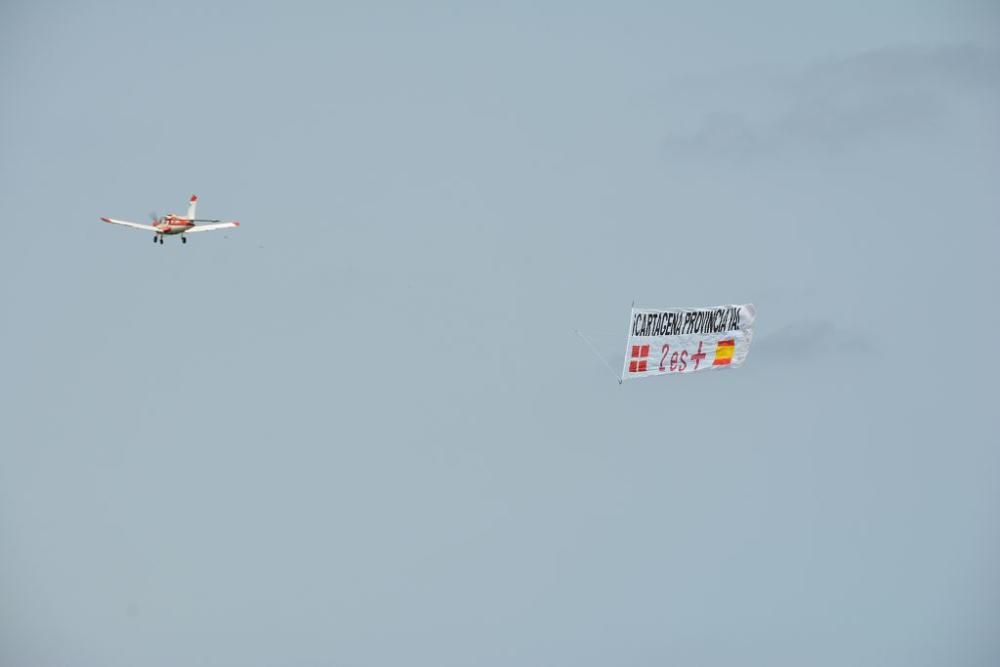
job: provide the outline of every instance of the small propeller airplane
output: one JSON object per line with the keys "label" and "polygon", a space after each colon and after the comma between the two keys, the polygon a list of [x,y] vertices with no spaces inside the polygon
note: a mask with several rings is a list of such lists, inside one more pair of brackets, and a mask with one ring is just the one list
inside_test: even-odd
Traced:
{"label": "small propeller airplane", "polygon": [[[236,221],[227,221],[196,218],[196,210],[198,199],[197,195],[192,195],[189,202],[186,216],[182,217],[172,213],[162,217],[151,214],[152,224],[143,224],[104,217],[100,218],[104,222],[138,229],[154,233],[153,242],[163,244],[165,235],[180,235],[183,243],[187,242],[186,234],[239,227],[240,223]],[[197,223],[211,223],[209,224],[195,224]]]}

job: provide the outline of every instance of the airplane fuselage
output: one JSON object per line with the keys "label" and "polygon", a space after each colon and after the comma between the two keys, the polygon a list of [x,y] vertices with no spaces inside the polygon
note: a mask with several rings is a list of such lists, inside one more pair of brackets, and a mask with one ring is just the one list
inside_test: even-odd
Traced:
{"label": "airplane fuselage", "polygon": [[158,222],[153,225],[158,231],[158,233],[166,235],[175,235],[180,234],[194,227],[194,223],[191,220],[171,215],[161,218]]}

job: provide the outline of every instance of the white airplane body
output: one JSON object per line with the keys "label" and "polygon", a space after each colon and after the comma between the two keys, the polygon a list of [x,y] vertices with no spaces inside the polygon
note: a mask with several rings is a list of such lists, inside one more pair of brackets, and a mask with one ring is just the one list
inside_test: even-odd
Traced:
{"label": "white airplane body", "polygon": [[227,221],[203,219],[196,219],[196,208],[198,199],[196,195],[191,195],[186,216],[180,216],[172,213],[162,217],[153,216],[153,224],[144,224],[102,217],[101,220],[108,223],[153,232],[153,242],[163,244],[163,238],[167,235],[180,235],[183,243],[187,242],[186,236],[192,233],[239,227],[240,223],[236,221]]}

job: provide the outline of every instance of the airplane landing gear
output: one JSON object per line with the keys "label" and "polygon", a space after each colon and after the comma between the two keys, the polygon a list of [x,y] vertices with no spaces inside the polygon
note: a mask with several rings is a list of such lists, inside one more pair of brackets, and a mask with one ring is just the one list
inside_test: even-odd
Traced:
{"label": "airplane landing gear", "polygon": [[162,245],[164,244],[164,240],[162,234],[159,239],[159,243]]}
{"label": "airplane landing gear", "polygon": [[155,245],[158,241],[158,235],[154,235],[153,240],[153,241]]}
{"label": "airplane landing gear", "polygon": [[186,244],[187,242],[187,241],[186,237],[182,236],[182,244]]}

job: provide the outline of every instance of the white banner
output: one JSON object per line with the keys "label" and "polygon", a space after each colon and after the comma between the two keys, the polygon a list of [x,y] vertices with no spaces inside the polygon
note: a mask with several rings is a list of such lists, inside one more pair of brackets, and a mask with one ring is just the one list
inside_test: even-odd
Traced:
{"label": "white banner", "polygon": [[661,310],[632,308],[622,380],[659,375],[738,367],[743,364],[748,354],[752,338],[755,310],[752,304],[701,308]]}

